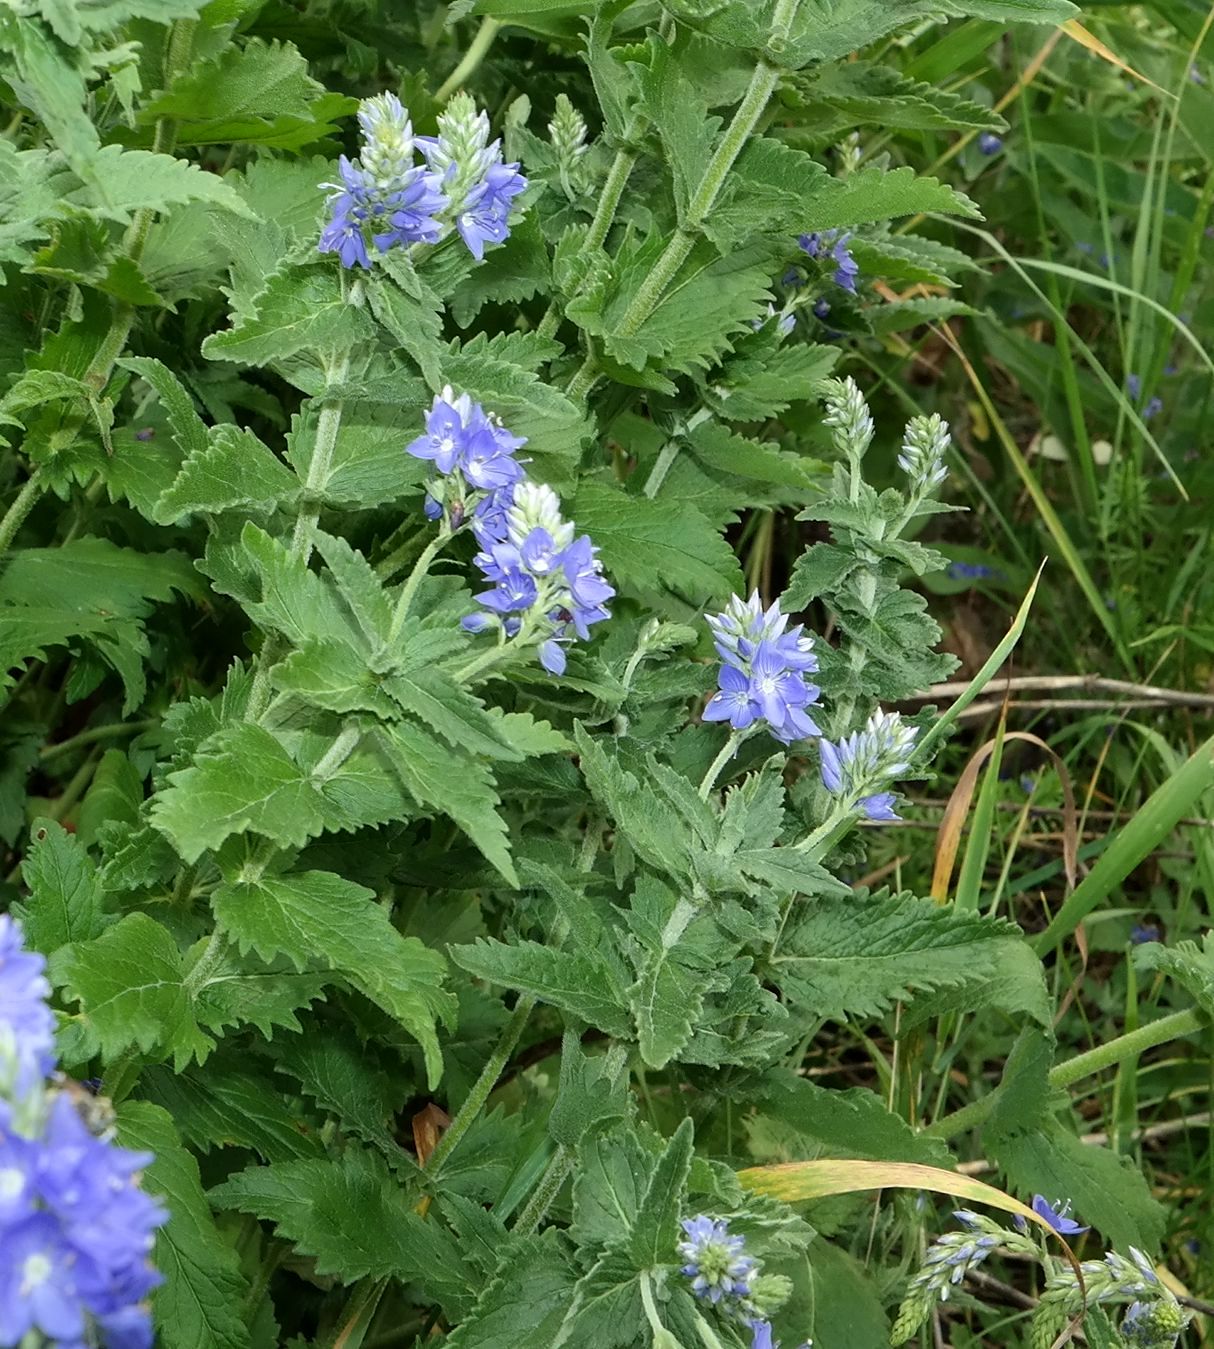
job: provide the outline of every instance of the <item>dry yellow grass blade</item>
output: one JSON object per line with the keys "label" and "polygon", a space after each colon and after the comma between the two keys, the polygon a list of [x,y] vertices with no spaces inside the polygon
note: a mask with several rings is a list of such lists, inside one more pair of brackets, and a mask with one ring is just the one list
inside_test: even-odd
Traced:
{"label": "dry yellow grass blade", "polygon": [[1126,63],[1104,43],[1087,29],[1076,19],[1064,23],[1061,28],[1068,36],[1098,56],[1134,78],[1148,85],[1170,99],[1175,99],[1175,95],[1161,86]]}
{"label": "dry yellow grass blade", "polygon": [[[947,805],[938,835],[931,896],[942,905],[947,899],[965,820],[969,813],[981,769],[994,751],[997,741],[991,740],[982,746],[970,759]],[[1047,754],[1056,767],[1064,794],[1064,815],[1063,838],[1064,866],[1069,892],[1075,888],[1078,878],[1078,815],[1069,773],[1064,762],[1046,742],[1032,733],[1012,731],[1003,733],[1003,742],[1015,740],[1031,743]]]}

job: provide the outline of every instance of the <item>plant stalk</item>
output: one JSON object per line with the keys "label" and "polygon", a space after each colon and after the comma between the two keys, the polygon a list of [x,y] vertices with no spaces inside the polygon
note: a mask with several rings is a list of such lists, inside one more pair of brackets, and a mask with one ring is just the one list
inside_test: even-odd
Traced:
{"label": "plant stalk", "polygon": [[[1208,1026],[1211,1019],[1199,1009],[1188,1009],[1159,1019],[1055,1066],[1047,1076],[1051,1087],[1064,1088],[1155,1047]],[[1002,1085],[984,1097],[934,1122],[922,1131],[926,1136],[947,1139],[981,1126],[992,1113],[1002,1094]]]}
{"label": "plant stalk", "polygon": [[525,1237],[531,1235],[543,1220],[559,1192],[574,1163],[574,1152],[564,1144],[560,1144],[551,1158],[545,1172],[512,1230],[512,1237]]}
{"label": "plant stalk", "polygon": [[491,17],[485,17],[475,37],[458,65],[440,87],[435,96],[437,102],[445,104],[480,66],[491,47],[502,26],[501,22]]}
{"label": "plant stalk", "polygon": [[451,535],[444,531],[439,533],[428,543],[415,564],[401,591],[393,617],[389,634],[389,644],[395,647],[418,589],[428,573],[432,562]]}

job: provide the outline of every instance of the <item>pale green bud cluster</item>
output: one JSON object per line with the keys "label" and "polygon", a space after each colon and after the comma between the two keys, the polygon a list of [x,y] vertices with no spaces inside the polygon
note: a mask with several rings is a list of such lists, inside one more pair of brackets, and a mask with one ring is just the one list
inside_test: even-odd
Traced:
{"label": "pale green bud cluster", "polygon": [[513,502],[507,513],[507,529],[510,542],[519,549],[536,529],[542,529],[551,537],[555,552],[562,551],[573,542],[575,530],[573,523],[565,520],[562,515],[560,499],[549,485],[526,480],[515,486]]}
{"label": "pale green bud cluster", "polygon": [[580,162],[588,151],[586,140],[588,130],[585,121],[565,94],[561,93],[557,97],[554,116],[548,127],[551,143],[556,156],[563,186],[569,195],[573,195],[573,185]]}
{"label": "pale green bud cluster", "polygon": [[443,181],[443,190],[449,198],[453,214],[459,214],[471,190],[481,182],[496,158],[496,149],[490,146],[491,129],[488,116],[468,93],[460,92],[455,95],[438,119],[439,135],[436,141],[428,142],[427,156],[430,168]]}
{"label": "pale green bud cluster", "polygon": [[826,409],[825,424],[832,429],[834,443],[839,452],[854,462],[863,458],[873,439],[875,428],[870,409],[858,384],[850,376],[843,380],[833,379],[824,382],[823,393]]}
{"label": "pale green bud cluster", "polygon": [[912,495],[918,498],[925,497],[948,477],[944,459],[951,442],[949,425],[936,413],[915,417],[907,425],[898,464],[907,474]]}
{"label": "pale green bud cluster", "polygon": [[406,110],[394,94],[381,94],[362,101],[357,117],[365,137],[358,160],[367,178],[384,193],[396,192],[414,168],[414,139],[412,125]]}

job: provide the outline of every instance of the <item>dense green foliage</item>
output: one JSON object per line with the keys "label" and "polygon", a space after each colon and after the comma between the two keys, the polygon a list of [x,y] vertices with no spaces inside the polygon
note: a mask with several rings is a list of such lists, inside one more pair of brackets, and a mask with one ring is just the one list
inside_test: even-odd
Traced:
{"label": "dense green foliage", "polygon": [[[1064,0],[208,0],[23,0],[0,10],[0,177],[3,697],[0,829],[10,868],[1,901],[50,964],[65,1072],[102,1082],[124,1143],[156,1152],[144,1185],[168,1204],[152,1313],[166,1349],[449,1344],[452,1349],[740,1349],[757,1332],[693,1296],[676,1244],[690,1215],[724,1217],[784,1287],[767,1312],[786,1348],[878,1349],[949,1211],[931,1198],[845,1164],[882,1162],[967,1170],[1023,1201],[1066,1198],[1093,1228],[1080,1255],[1145,1250],[1200,1298],[1214,1293],[1192,1242],[1214,1243],[1210,1137],[1173,1124],[1208,1108],[1214,1004],[1214,747],[1207,737],[1214,627],[1207,411],[1214,94],[1202,83],[1205,5],[1083,6],[1103,57],[1057,29],[1081,11]],[[425,518],[428,464],[405,453],[445,385],[468,394],[526,442],[527,473],[555,489],[617,590],[610,616],[553,677],[530,648],[461,629],[478,589],[472,539]],[[338,154],[356,155],[358,101],[391,90],[427,136],[457,88],[472,93],[528,179],[506,240],[477,261],[454,232],[347,269],[317,246]],[[815,632],[822,735],[835,743],[896,706],[917,729],[901,822],[870,821],[823,781],[816,741],[736,735],[701,718],[719,671],[705,617],[755,588]],[[953,1345],[1051,1345],[1078,1309],[1061,1247],[1006,1229],[1014,1260],[897,1323],[928,1345],[942,1309]],[[1120,679],[1106,703],[998,709],[1015,648],[1015,672]],[[907,419],[931,412],[953,425],[948,480],[930,490],[895,464]],[[752,1169],[828,1159],[844,1165],[812,1195]],[[873,443],[837,423],[845,375],[865,389],[877,424]],[[1134,1342],[1117,1293],[1087,1323],[1089,1344]],[[840,238],[860,268],[855,292],[834,275]]]}

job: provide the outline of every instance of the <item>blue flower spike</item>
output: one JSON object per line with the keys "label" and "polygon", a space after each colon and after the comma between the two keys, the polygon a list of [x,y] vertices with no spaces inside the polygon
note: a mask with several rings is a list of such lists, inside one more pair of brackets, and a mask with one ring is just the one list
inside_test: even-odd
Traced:
{"label": "blue flower spike", "polygon": [[894,810],[895,794],[885,788],[908,772],[918,729],[903,722],[900,714],[878,710],[870,718],[863,731],[855,732],[836,743],[824,740],[819,743],[822,781],[829,792],[851,802],[861,815],[870,820],[888,822],[900,819]]}
{"label": "blue flower spike", "polygon": [[755,1261],[745,1253],[744,1237],[730,1234],[727,1221],[699,1215],[682,1221],[685,1239],[678,1243],[677,1250],[684,1263],[682,1273],[692,1281],[692,1291],[703,1300],[717,1305],[723,1298],[745,1298],[749,1293],[749,1279],[755,1269]]}
{"label": "blue flower spike", "polygon": [[43,957],[25,951],[20,926],[8,916],[0,916],[0,1345],[55,1342],[69,1349],[103,1343],[107,1349],[150,1349],[154,1339],[145,1299],[161,1280],[149,1261],[156,1229],[168,1219],[164,1210],[138,1187],[138,1175],[153,1159],[151,1155],[129,1151],[92,1132],[65,1091],[47,1090],[44,1078],[54,1067],[53,1041],[54,1015],[46,1001],[50,993]]}
{"label": "blue flower spike", "polygon": [[710,698],[702,716],[708,722],[728,721],[735,731],[743,731],[763,720],[774,737],[783,744],[822,734],[806,710],[817,705],[820,689],[803,678],[819,668],[812,640],[799,625],[789,630],[787,616],[781,613],[778,600],[764,610],[756,590],[746,602],[734,596],[723,613],[707,618],[722,663],[718,692]]}

